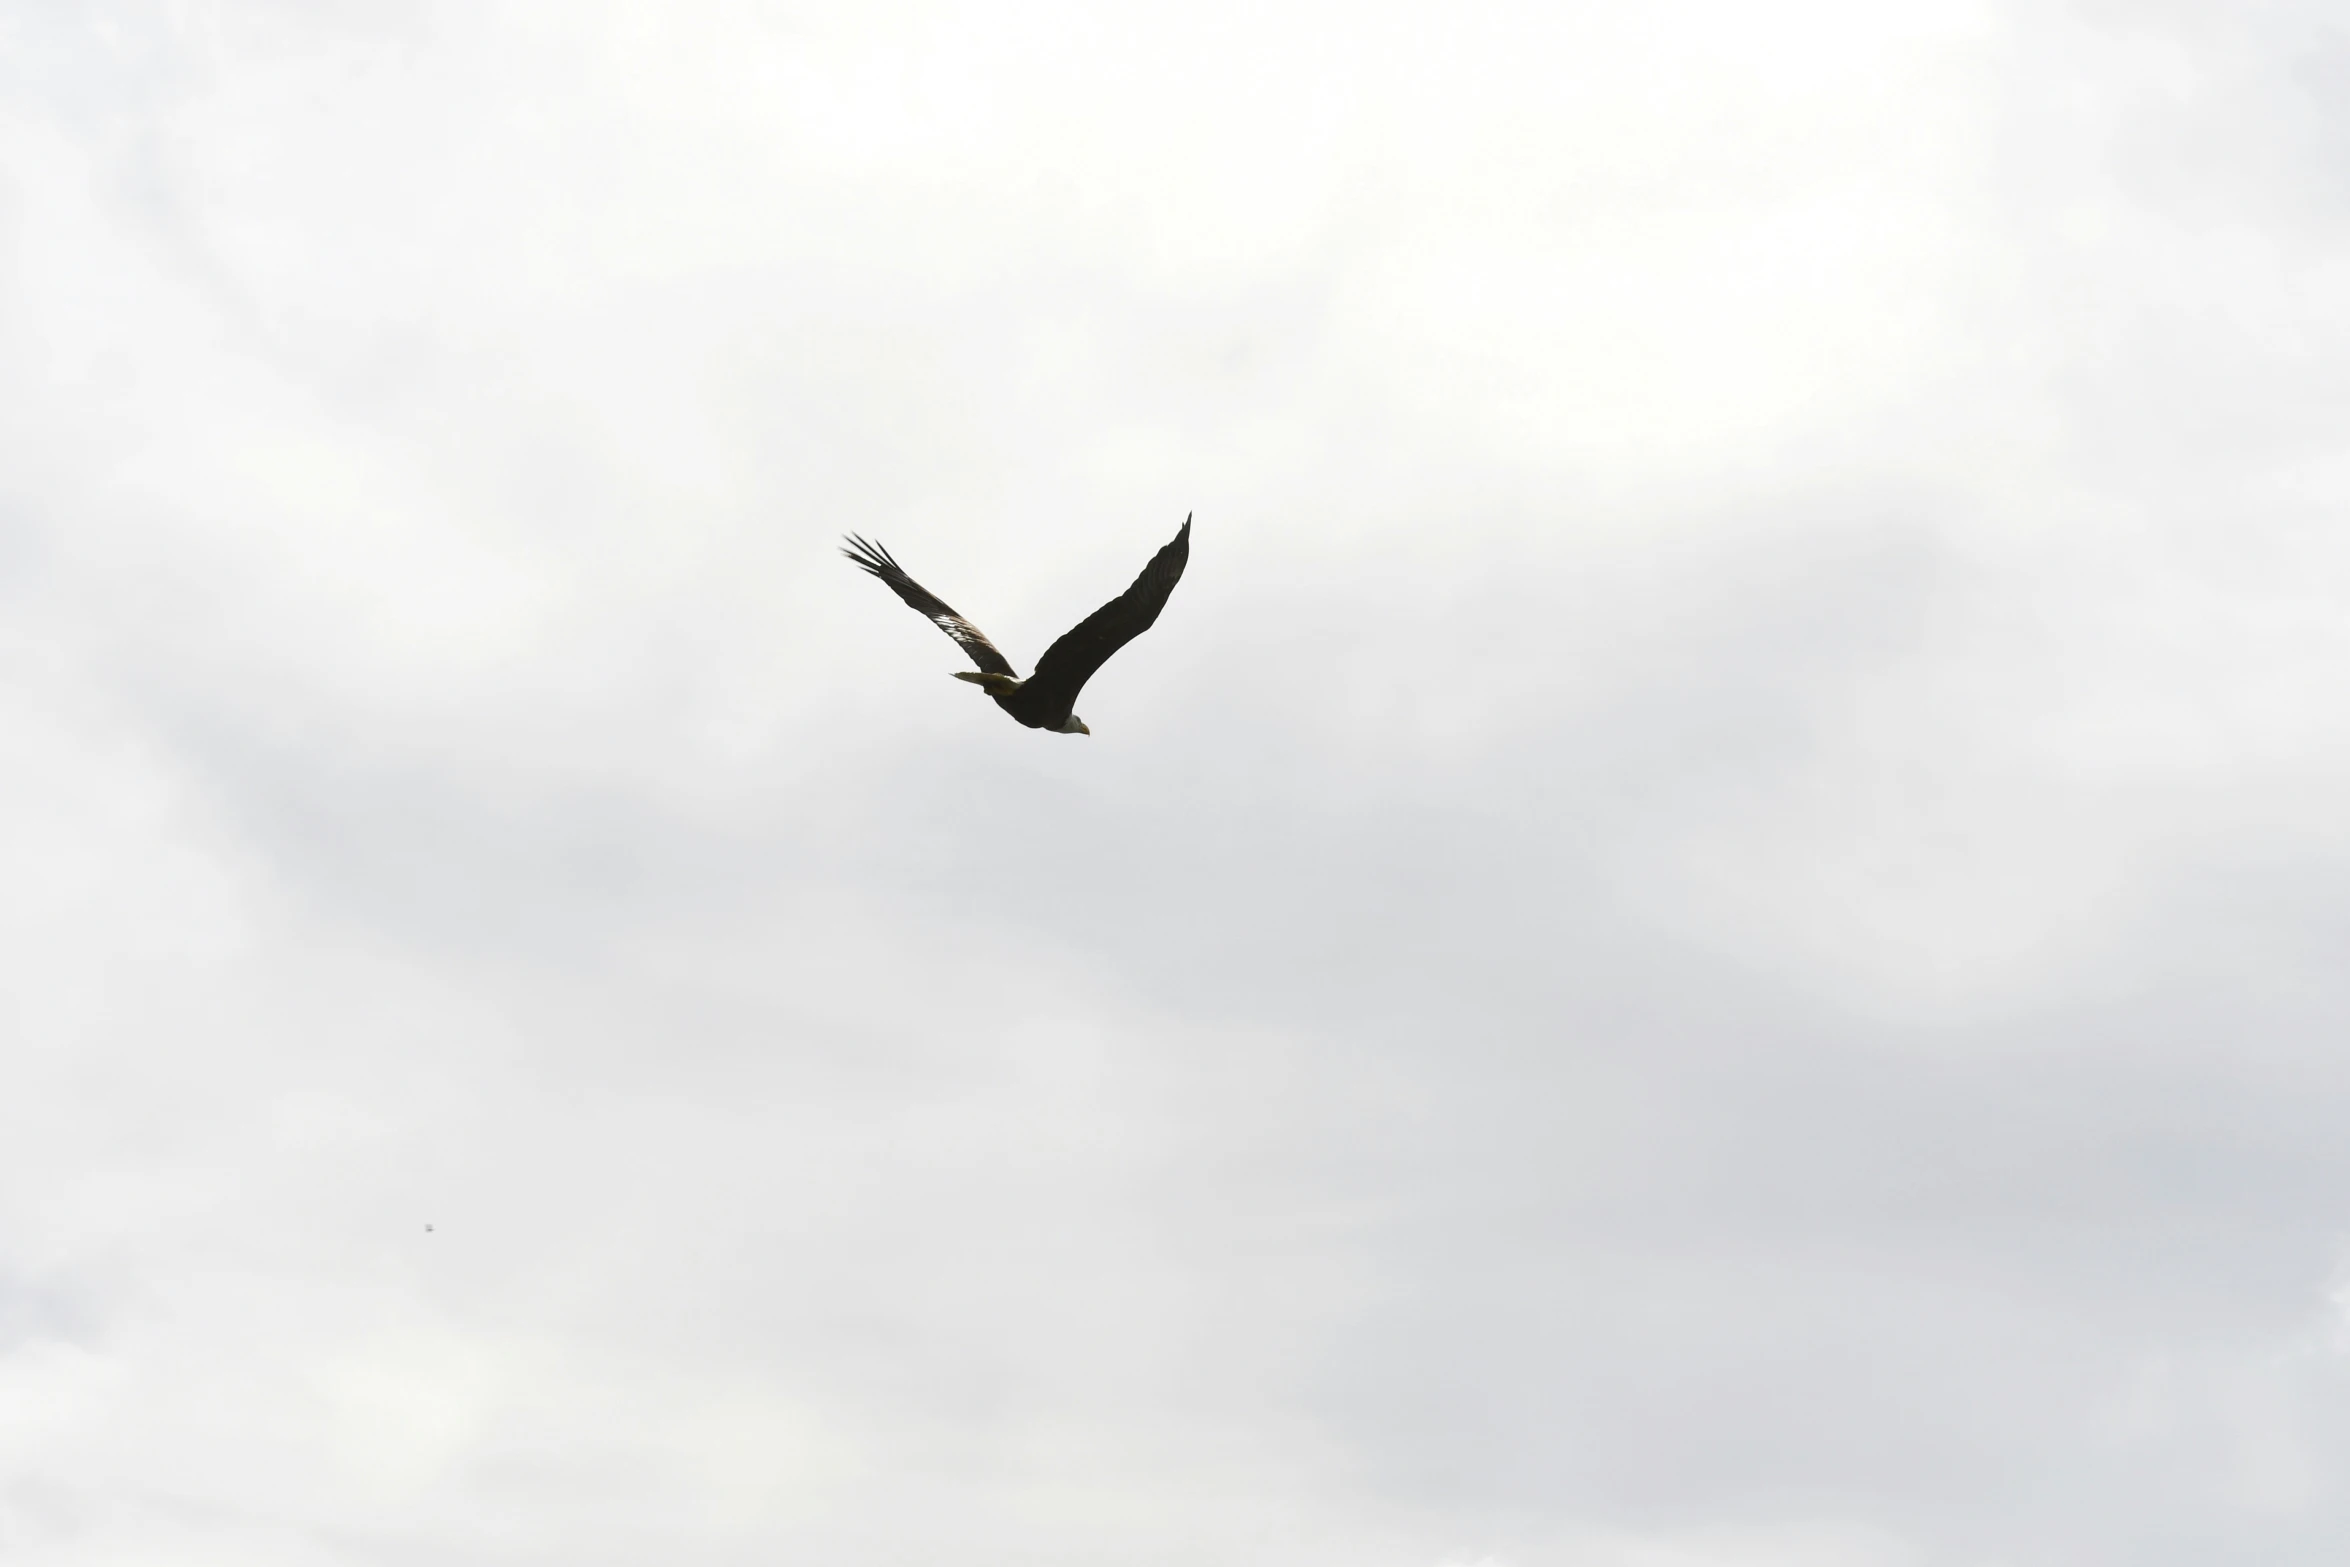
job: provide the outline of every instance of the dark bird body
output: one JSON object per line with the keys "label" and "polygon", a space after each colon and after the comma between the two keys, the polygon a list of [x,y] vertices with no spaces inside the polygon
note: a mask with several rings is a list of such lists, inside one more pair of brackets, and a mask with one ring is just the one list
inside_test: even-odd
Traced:
{"label": "dark bird body", "polygon": [[1175,538],[1158,552],[1128,589],[1052,643],[1026,681],[1017,678],[1010,663],[979,629],[907,575],[882,546],[851,534],[843,551],[854,563],[889,586],[902,600],[944,630],[978,666],[979,673],[955,672],[955,678],[984,686],[998,706],[1024,726],[1068,733],[1091,733],[1072,707],[1082,686],[1115,653],[1154,623],[1187,565],[1189,516]]}

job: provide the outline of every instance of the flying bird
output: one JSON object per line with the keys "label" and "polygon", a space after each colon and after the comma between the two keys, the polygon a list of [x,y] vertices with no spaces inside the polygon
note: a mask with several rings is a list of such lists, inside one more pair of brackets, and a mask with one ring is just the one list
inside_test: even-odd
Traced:
{"label": "flying bird", "polygon": [[1153,557],[1130,587],[1050,645],[1027,680],[1016,678],[1012,665],[980,630],[909,576],[881,545],[851,534],[843,551],[858,567],[881,580],[905,602],[945,631],[978,666],[978,673],[955,671],[954,678],[983,686],[999,707],[1024,726],[1064,733],[1090,734],[1090,729],[1072,710],[1081,687],[1109,658],[1155,622],[1186,567],[1191,519],[1189,515],[1176,536]]}

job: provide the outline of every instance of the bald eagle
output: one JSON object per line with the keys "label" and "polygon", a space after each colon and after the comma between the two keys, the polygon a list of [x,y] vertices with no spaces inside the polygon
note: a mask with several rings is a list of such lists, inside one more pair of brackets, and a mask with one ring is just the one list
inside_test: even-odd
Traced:
{"label": "bald eagle", "polygon": [[1111,656],[1154,623],[1187,566],[1189,515],[1176,536],[1154,556],[1130,587],[1050,645],[1027,680],[1017,679],[1009,662],[977,627],[909,577],[885,549],[856,535],[848,535],[844,554],[957,641],[980,672],[955,671],[954,678],[983,686],[999,707],[1024,726],[1065,733],[1090,734],[1089,728],[1072,710],[1081,687]]}

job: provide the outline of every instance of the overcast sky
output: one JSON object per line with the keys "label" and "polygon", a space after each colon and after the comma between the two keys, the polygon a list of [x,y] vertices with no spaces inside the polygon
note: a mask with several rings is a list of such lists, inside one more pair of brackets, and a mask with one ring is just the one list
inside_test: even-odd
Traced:
{"label": "overcast sky", "polygon": [[[195,0],[0,0],[0,1553],[29,1567],[732,1563],[985,1567],[2332,1567],[2350,1541],[2350,5],[1608,0],[1497,4]],[[875,535],[1021,664],[1128,580],[1192,512],[1193,561],[1165,616],[1084,692],[1091,738],[1020,730],[949,673],[957,650],[833,552],[842,531]]]}

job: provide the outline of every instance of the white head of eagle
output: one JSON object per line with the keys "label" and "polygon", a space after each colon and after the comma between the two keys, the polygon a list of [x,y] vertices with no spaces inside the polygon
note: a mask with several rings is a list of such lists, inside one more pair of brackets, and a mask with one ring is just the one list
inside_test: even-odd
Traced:
{"label": "white head of eagle", "polygon": [[1176,536],[1154,556],[1129,588],[1053,642],[1026,681],[1016,677],[1008,660],[977,627],[909,577],[881,545],[850,534],[843,553],[948,634],[978,666],[977,672],[956,671],[954,677],[984,687],[998,706],[1024,726],[1072,734],[1091,734],[1088,726],[1073,712],[1078,691],[1111,656],[1154,623],[1188,563],[1189,515]]}

